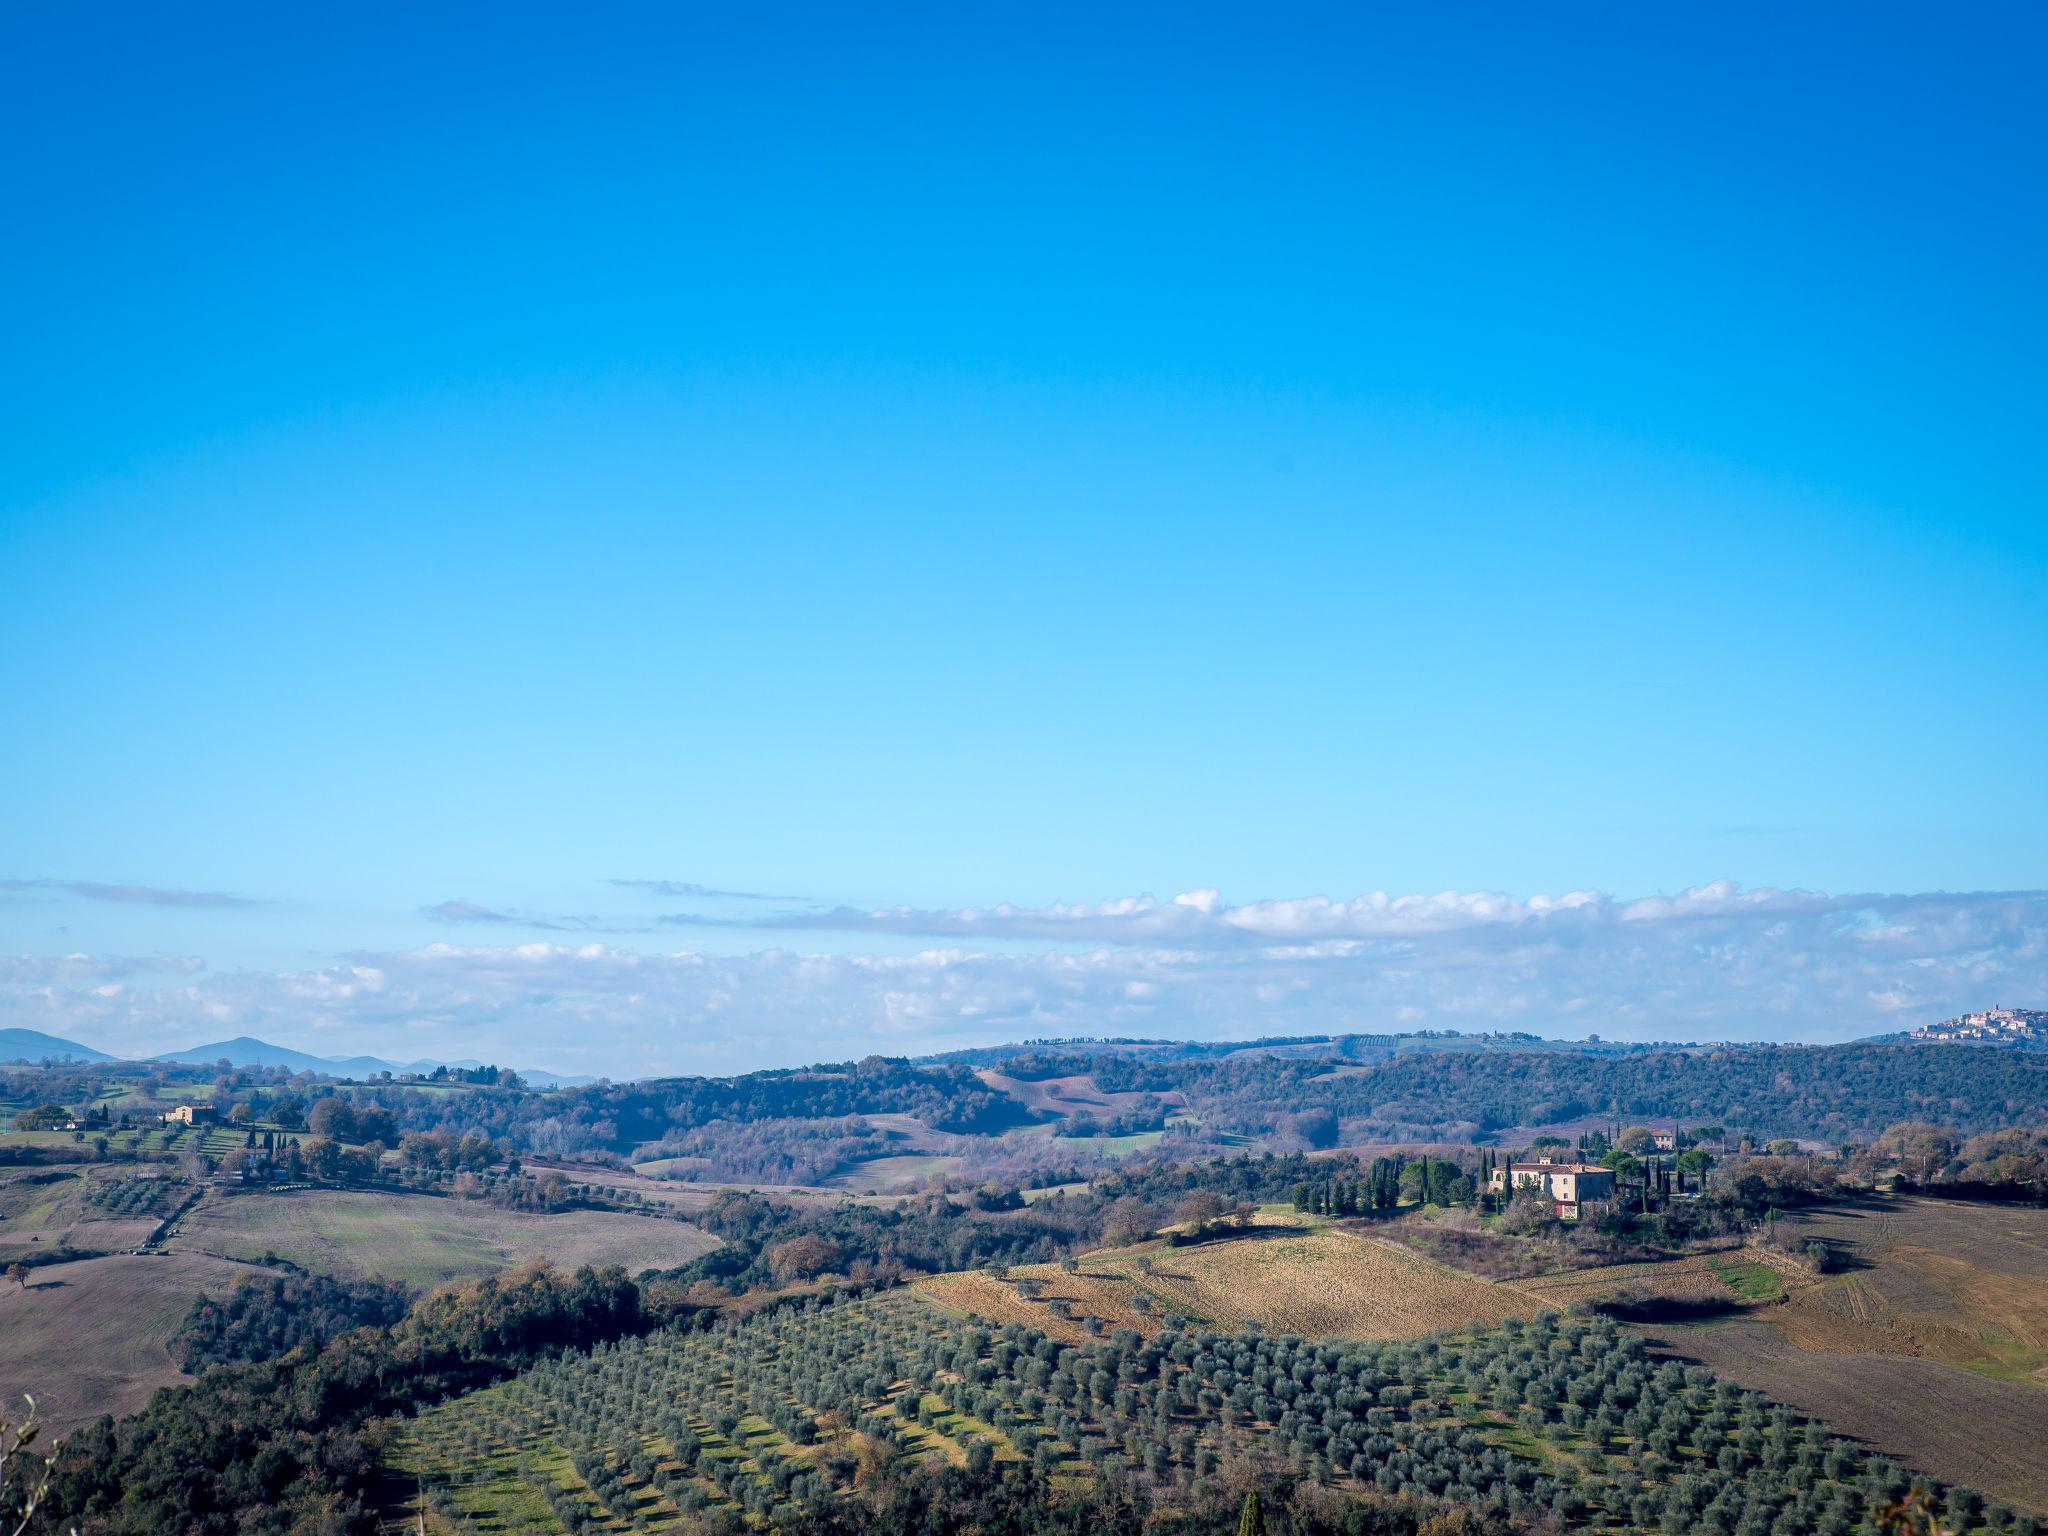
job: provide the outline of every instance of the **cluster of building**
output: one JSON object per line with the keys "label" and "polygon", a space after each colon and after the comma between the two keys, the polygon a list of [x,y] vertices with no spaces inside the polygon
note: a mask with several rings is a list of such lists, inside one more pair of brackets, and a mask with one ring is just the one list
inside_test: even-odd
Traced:
{"label": "cluster of building", "polygon": [[1916,1041],[1989,1044],[2020,1044],[2048,1038],[2048,1011],[1997,1006],[1984,1011],[1966,1014],[1912,1031],[1909,1037]]}

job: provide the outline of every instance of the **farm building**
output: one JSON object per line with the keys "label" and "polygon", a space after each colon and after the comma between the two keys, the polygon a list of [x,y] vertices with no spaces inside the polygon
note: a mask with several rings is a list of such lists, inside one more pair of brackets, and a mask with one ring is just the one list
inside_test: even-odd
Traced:
{"label": "farm building", "polygon": [[1541,1158],[1534,1162],[1518,1162],[1494,1170],[1489,1181],[1489,1190],[1497,1195],[1511,1188],[1539,1187],[1555,1204],[1555,1214],[1562,1219],[1577,1219],[1586,1209],[1604,1207],[1614,1196],[1615,1176],[1612,1170],[1594,1164],[1554,1162]]}
{"label": "farm building", "polygon": [[167,1123],[179,1123],[189,1125],[208,1125],[216,1123],[218,1119],[217,1113],[212,1106],[196,1104],[181,1104],[166,1112],[163,1118]]}
{"label": "farm building", "polygon": [[1678,1146],[1678,1131],[1674,1128],[1669,1130],[1661,1129],[1653,1129],[1651,1133],[1651,1145],[1654,1150],[1662,1152],[1676,1151]]}

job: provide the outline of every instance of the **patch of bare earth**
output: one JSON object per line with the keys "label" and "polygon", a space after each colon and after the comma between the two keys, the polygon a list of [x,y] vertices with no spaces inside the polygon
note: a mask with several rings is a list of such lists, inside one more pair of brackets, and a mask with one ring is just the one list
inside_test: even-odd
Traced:
{"label": "patch of bare earth", "polygon": [[[1701,1362],[1734,1381],[1814,1415],[1920,1471],[1968,1485],[2033,1513],[2048,1515],[2048,1391],[2024,1383],[1997,1379],[1935,1360],[1892,1354],[1823,1352],[1801,1347],[1775,1324],[1786,1307],[1721,1322],[1646,1330],[1655,1349]],[[1849,1335],[1838,1335],[1831,1343],[1849,1343]]]}
{"label": "patch of bare earth", "polygon": [[1793,1216],[1794,1237],[1825,1237],[1837,1254],[1841,1272],[1789,1286],[1785,1302],[1722,1321],[1644,1330],[1658,1346],[1701,1360],[1732,1379],[1815,1414],[1913,1467],[1972,1486],[2036,1513],[2048,1514],[2048,1276],[2048,1212],[2019,1207],[1905,1197],[1840,1206]]}

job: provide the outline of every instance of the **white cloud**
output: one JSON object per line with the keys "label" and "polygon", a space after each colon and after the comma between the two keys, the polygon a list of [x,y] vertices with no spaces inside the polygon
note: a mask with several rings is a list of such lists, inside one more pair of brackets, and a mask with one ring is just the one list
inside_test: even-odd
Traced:
{"label": "white cloud", "polygon": [[1188,891],[1162,902],[1150,893],[1092,903],[928,909],[901,907],[868,910],[846,907],[735,919],[679,912],[661,920],[675,926],[946,938],[1120,944],[1211,949],[1455,935],[1495,936],[1504,941],[1569,941],[1580,935],[1626,927],[1683,923],[1779,926],[1796,917],[1840,915],[1866,939],[1884,939],[1883,922],[1911,918],[1919,924],[1960,903],[2039,902],[2040,893],[1833,896],[1800,890],[1747,888],[1725,879],[1670,895],[1620,900],[1592,890],[1518,898],[1495,892],[1458,892],[1397,896],[1379,891],[1343,901],[1320,896],[1229,904],[1213,888]]}
{"label": "white cloud", "polygon": [[[91,988],[141,976],[120,967],[187,963],[28,958],[0,965],[0,1006],[12,1022],[119,1048],[161,1050],[230,1028],[331,1053],[474,1055],[562,1069],[613,1072],[721,1070],[1054,1035],[1137,1035],[1209,1038],[1433,1027],[1517,1029],[1646,1039],[1845,1038],[1948,1016],[1968,1006],[2048,998],[2048,895],[2039,892],[1861,896],[1742,889],[1723,882],[1672,896],[1623,901],[1589,892],[1520,900],[1489,893],[1227,904],[1205,892],[1164,904],[1148,897],[1062,908],[997,907],[943,915],[972,937],[1069,941],[1034,953],[991,953],[967,943],[910,954],[646,953],[608,943],[445,944],[355,957],[311,972],[187,973],[105,994]],[[923,932],[900,912],[879,932]]]}

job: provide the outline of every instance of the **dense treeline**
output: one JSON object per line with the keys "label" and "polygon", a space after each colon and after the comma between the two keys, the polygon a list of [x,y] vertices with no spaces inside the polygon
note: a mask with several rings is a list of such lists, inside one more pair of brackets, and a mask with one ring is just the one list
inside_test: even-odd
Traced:
{"label": "dense treeline", "polygon": [[[1315,1146],[1343,1140],[1479,1140],[1510,1127],[1597,1117],[1706,1120],[1766,1135],[1864,1141],[1894,1122],[1936,1121],[1965,1137],[2048,1118],[2048,1053],[1881,1041],[1830,1047],[1769,1046],[1681,1049],[1558,1044],[1514,1036],[1374,1036],[1148,1049],[1004,1048],[928,1064],[883,1058],[726,1078],[680,1078],[533,1093],[488,1082],[456,1093],[426,1091],[402,1082],[326,1086],[273,1071],[238,1070],[207,1078],[226,1111],[282,1124],[305,1124],[336,1141],[393,1142],[395,1132],[445,1131],[491,1138],[515,1153],[578,1157],[625,1154],[653,1143],[714,1161],[740,1179],[823,1168],[833,1150],[791,1129],[800,1122],[836,1122],[840,1163],[873,1154],[852,1121],[866,1114],[905,1114],[940,1132],[985,1135],[1029,1122],[1029,1112],[976,1077],[965,1062],[987,1061],[1022,1079],[1086,1073],[1108,1091],[1183,1095],[1207,1134],[1280,1132]],[[83,1107],[113,1075],[106,1068],[57,1067],[0,1074],[0,1101]],[[1146,1103],[1127,1121],[1112,1115],[1079,1126],[1102,1135],[1157,1128],[1166,1116]],[[165,1069],[143,1081],[144,1102],[171,1077],[198,1077],[197,1068]],[[763,1123],[782,1127],[749,1140],[738,1128]]]}
{"label": "dense treeline", "polygon": [[1297,1185],[1356,1175],[1358,1164],[1348,1157],[1316,1158],[1298,1152],[1278,1154],[1241,1154],[1198,1163],[1134,1163],[1096,1180],[1090,1193],[1101,1200],[1132,1199],[1167,1208],[1195,1190],[1209,1190],[1227,1199],[1263,1204],[1290,1200]]}
{"label": "dense treeline", "polygon": [[746,1122],[780,1119],[842,1120],[865,1114],[905,1114],[940,1132],[993,1133],[1029,1122],[1031,1117],[1013,1099],[982,1084],[969,1069],[957,1066],[920,1067],[899,1059],[869,1057],[858,1062],[752,1073],[737,1077],[657,1079],[627,1084],[602,1083],[535,1094],[485,1087],[457,1094],[431,1094],[398,1083],[355,1085],[344,1090],[353,1102],[392,1110],[402,1131],[442,1130],[481,1135],[523,1154],[570,1157],[624,1153],[719,1121]]}
{"label": "dense treeline", "polygon": [[[961,1140],[945,1149],[964,1156],[974,1176],[1019,1179],[1050,1157],[1103,1167],[1089,1143],[1166,1124],[1165,1096],[1181,1095],[1195,1119],[1174,1121],[1155,1155],[1186,1159],[1213,1154],[1237,1133],[1313,1148],[1349,1142],[1481,1141],[1510,1127],[1597,1117],[1644,1121],[1707,1121],[1762,1135],[1865,1142],[1885,1126],[1908,1121],[1940,1122],[1961,1138],[2048,1119],[2048,1053],[1879,1042],[1829,1047],[1764,1046],[1685,1049],[1567,1045],[1512,1037],[1343,1036],[1332,1040],[1153,1049],[1007,1048],[931,1064],[883,1058],[726,1078],[682,1078],[529,1092],[501,1076],[451,1092],[398,1081],[334,1085],[274,1071],[168,1068],[145,1075],[119,1117],[152,1123],[158,1094],[174,1082],[205,1081],[229,1120],[302,1127],[338,1144],[389,1146],[425,1132],[488,1140],[510,1154],[607,1159],[650,1150],[692,1161],[698,1175],[729,1182],[806,1182],[898,1148],[861,1117],[904,1114]],[[992,1134],[1030,1122],[1031,1112],[976,1077],[963,1060],[990,1060],[1019,1078],[1088,1073],[1106,1091],[1155,1095],[1155,1099],[1070,1123],[1083,1142],[998,1141]],[[0,1099],[31,1108],[45,1104],[83,1110],[110,1082],[134,1080],[136,1071],[61,1066],[0,1074]]]}
{"label": "dense treeline", "polygon": [[862,1282],[890,1282],[912,1272],[934,1273],[1001,1263],[1046,1262],[1099,1235],[1108,1203],[1099,1197],[1055,1198],[1029,1206],[1004,1198],[990,1201],[995,1207],[961,1209],[939,1192],[884,1208],[846,1202],[833,1207],[801,1206],[736,1192],[723,1195],[693,1217],[696,1224],[722,1240],[722,1245],[671,1276],[685,1283],[709,1281],[731,1292],[784,1283],[792,1276],[777,1269],[776,1252],[798,1239],[813,1238],[831,1247],[833,1261],[820,1267]]}
{"label": "dense treeline", "polygon": [[1866,1148],[1859,1149],[1845,1162],[1844,1178],[1868,1185],[1894,1173],[1903,1186],[1935,1193],[1986,1199],[2048,1201],[2048,1125],[2013,1126],[1968,1137],[1949,1127],[1922,1122],[1909,1122],[1890,1126]]}
{"label": "dense treeline", "polygon": [[1336,1077],[1324,1060],[1250,1055],[1213,1062],[1154,1062],[1134,1055],[1100,1055],[1040,1065],[1090,1072],[1105,1091],[1181,1091],[1197,1113],[1251,1129],[1268,1126],[1312,1103],[1340,1115],[1349,1139],[1481,1139],[1503,1129],[1603,1115],[1624,1119],[1711,1121],[1738,1129],[1835,1141],[1866,1138],[1898,1121],[1940,1120],[1969,1135],[2048,1118],[2048,1053],[1890,1043],[1867,1043],[1827,1047],[1771,1046],[1605,1053],[1554,1050],[1412,1051]]}
{"label": "dense treeline", "polygon": [[778,1184],[808,1184],[820,1182],[848,1164],[889,1153],[892,1141],[858,1115],[840,1118],[802,1119],[779,1117],[750,1122],[721,1119],[680,1131],[643,1150],[645,1159],[691,1159],[690,1176],[715,1181]]}
{"label": "dense treeline", "polygon": [[[1309,1147],[1361,1141],[1476,1140],[1512,1127],[1601,1116],[1624,1120],[1711,1122],[1768,1135],[1863,1141],[1891,1123],[1933,1119],[1967,1136],[2048,1118],[2048,1053],[1877,1043],[1827,1047],[1775,1046],[1611,1051],[1547,1048],[1502,1040],[1477,1048],[1364,1052],[1361,1058],[1315,1055],[1158,1056],[1134,1052],[1035,1053],[1003,1063],[1012,1073],[1040,1076],[1087,1073],[1106,1091],[1183,1095],[1206,1133],[1284,1134]],[[935,1130],[985,1134],[1020,1124],[1026,1112],[959,1065],[927,1066],[872,1058],[857,1064],[720,1079],[679,1079],[528,1094],[488,1089],[438,1097],[395,1085],[351,1087],[348,1094],[392,1110],[403,1130],[475,1131],[525,1154],[587,1156],[658,1144],[675,1155],[705,1158],[731,1177],[769,1181],[881,1154],[852,1121],[865,1114],[908,1113]],[[1107,1135],[1160,1127],[1166,1115],[1150,1102],[1123,1119],[1113,1114],[1080,1123],[1081,1130]],[[832,1132],[808,1136],[795,1129],[803,1121],[830,1123]],[[1195,1155],[1210,1146],[1193,1140],[1165,1150]]]}
{"label": "dense treeline", "polygon": [[1119,1112],[1080,1111],[1071,1116],[1061,1133],[1072,1138],[1120,1137],[1165,1129],[1169,1112],[1167,1107],[1151,1096],[1147,1096],[1129,1109]]}
{"label": "dense treeline", "polygon": [[639,1289],[617,1269],[564,1274],[537,1268],[429,1297],[392,1329],[352,1329],[317,1350],[307,1343],[271,1360],[213,1368],[192,1385],[161,1390],[143,1412],[117,1422],[105,1417],[65,1440],[35,1530],[98,1536],[150,1536],[173,1531],[196,1536],[272,1536],[311,1531],[347,1536],[376,1530],[369,1505],[381,1447],[376,1418],[488,1384],[551,1351],[585,1346],[637,1332],[648,1322]]}
{"label": "dense treeline", "polygon": [[1414,1493],[1392,1496],[1361,1490],[1335,1500],[1274,1470],[1248,1462],[1240,1479],[1247,1486],[1208,1491],[1172,1511],[1150,1511],[1112,1491],[1080,1493],[1020,1464],[955,1466],[893,1463],[854,1501],[821,1501],[790,1512],[777,1524],[782,1536],[1128,1536],[1221,1536],[1242,1529],[1247,1495],[1259,1510],[1259,1528],[1271,1536],[1508,1536],[1512,1532],[1545,1528],[1538,1522],[1468,1509]]}
{"label": "dense treeline", "polygon": [[170,1342],[170,1352],[184,1370],[195,1375],[212,1365],[268,1360],[307,1345],[315,1353],[332,1340],[357,1327],[385,1327],[397,1323],[409,1309],[410,1293],[401,1285],[376,1281],[345,1282],[318,1275],[289,1274],[244,1276],[222,1298],[199,1297]]}

